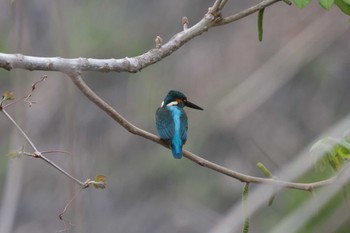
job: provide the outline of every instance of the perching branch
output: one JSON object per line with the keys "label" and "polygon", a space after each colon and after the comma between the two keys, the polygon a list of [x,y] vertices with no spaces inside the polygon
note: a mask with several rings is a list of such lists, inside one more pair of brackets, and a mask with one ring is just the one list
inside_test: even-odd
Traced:
{"label": "perching branch", "polygon": [[[188,151],[183,150],[183,156],[200,165],[207,168],[236,179],[242,182],[247,183],[261,183],[275,185],[293,189],[297,189],[306,191],[310,191],[327,185],[334,184],[340,174],[328,179],[320,181],[309,183],[299,183],[284,181],[273,178],[264,178],[246,175],[229,169],[204,159]],[[103,100],[94,92],[90,88],[83,80],[79,73],[70,73],[69,76],[73,82],[86,97],[95,104],[123,127],[131,133],[142,137],[155,142],[165,147],[169,148],[169,146],[157,136],[141,129],[135,126],[123,117],[113,108],[109,105]]]}

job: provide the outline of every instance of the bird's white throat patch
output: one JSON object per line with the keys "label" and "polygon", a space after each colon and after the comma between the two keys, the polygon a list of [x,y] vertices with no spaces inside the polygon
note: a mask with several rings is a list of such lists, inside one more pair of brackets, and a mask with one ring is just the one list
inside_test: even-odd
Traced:
{"label": "bird's white throat patch", "polygon": [[166,105],[169,106],[174,106],[178,105],[178,102],[177,101],[173,101],[168,104]]}
{"label": "bird's white throat patch", "polygon": [[[169,103],[168,102],[167,106],[177,106],[178,104],[178,102],[177,101],[173,101]],[[161,106],[162,107],[164,107],[164,101],[162,101]]]}

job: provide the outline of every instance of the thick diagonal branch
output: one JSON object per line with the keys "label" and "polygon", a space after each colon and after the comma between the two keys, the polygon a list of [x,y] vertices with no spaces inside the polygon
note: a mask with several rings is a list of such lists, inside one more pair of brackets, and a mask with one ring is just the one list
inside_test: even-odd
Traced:
{"label": "thick diagonal branch", "polygon": [[167,43],[150,50],[141,55],[133,57],[128,57],[117,59],[112,58],[110,59],[81,58],[68,59],[57,57],[41,57],[27,56],[20,54],[10,54],[0,53],[0,67],[7,70],[18,69],[33,70],[56,71],[66,72],[75,71],[123,72],[135,73],[159,61],[173,53],[189,41],[205,32],[211,28],[236,21],[254,13],[281,0],[265,0],[256,5],[228,17],[222,17],[220,10],[226,2],[217,0],[200,21],[191,27],[174,35]]}

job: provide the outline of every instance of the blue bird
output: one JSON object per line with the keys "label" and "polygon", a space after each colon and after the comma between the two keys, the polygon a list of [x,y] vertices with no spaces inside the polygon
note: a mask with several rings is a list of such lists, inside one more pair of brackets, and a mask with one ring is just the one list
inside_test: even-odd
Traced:
{"label": "blue bird", "polygon": [[187,139],[187,134],[188,124],[187,115],[183,109],[185,106],[199,110],[203,110],[202,108],[188,101],[186,96],[182,93],[178,91],[170,90],[161,105],[156,112],[156,127],[160,138],[170,145],[172,151],[173,157],[177,159],[181,159],[182,155],[182,147],[185,143]]}

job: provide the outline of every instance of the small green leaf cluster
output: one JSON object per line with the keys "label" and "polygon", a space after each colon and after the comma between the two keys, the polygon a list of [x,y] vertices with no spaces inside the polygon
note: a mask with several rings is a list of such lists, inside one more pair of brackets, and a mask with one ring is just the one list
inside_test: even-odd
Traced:
{"label": "small green leaf cluster", "polygon": [[106,176],[102,175],[97,175],[94,180],[90,181],[91,184],[93,184],[94,188],[99,189],[105,189],[106,187]]}
{"label": "small green leaf cluster", "polygon": [[19,158],[25,153],[24,150],[24,146],[22,146],[22,148],[18,150],[12,150],[7,153],[7,156],[11,158]]}
{"label": "small green leaf cluster", "polygon": [[14,96],[13,92],[7,91],[5,91],[0,99],[0,107],[2,107],[4,102],[6,101],[13,100],[14,100],[15,97]]}
{"label": "small green leaf cluster", "polygon": [[[319,4],[325,9],[327,10],[331,9],[334,4],[345,14],[350,15],[350,0],[319,0]],[[294,0],[294,2],[297,6],[298,8],[302,9],[306,7],[312,1],[310,0]]]}
{"label": "small green leaf cluster", "polygon": [[326,165],[330,165],[335,171],[339,171],[342,166],[350,157],[350,137],[348,136],[344,138],[327,137],[318,141],[312,146],[310,150],[314,156],[317,156],[316,163],[317,168],[323,170]]}
{"label": "small green leaf cluster", "polygon": [[[270,170],[268,170],[266,166],[260,162],[258,163],[256,164],[258,165],[256,165],[259,170],[265,175],[265,177],[269,178],[274,179],[277,177],[273,176]],[[268,206],[271,206],[276,196],[277,195],[273,194],[269,199]],[[275,190],[273,193],[276,193]]]}

